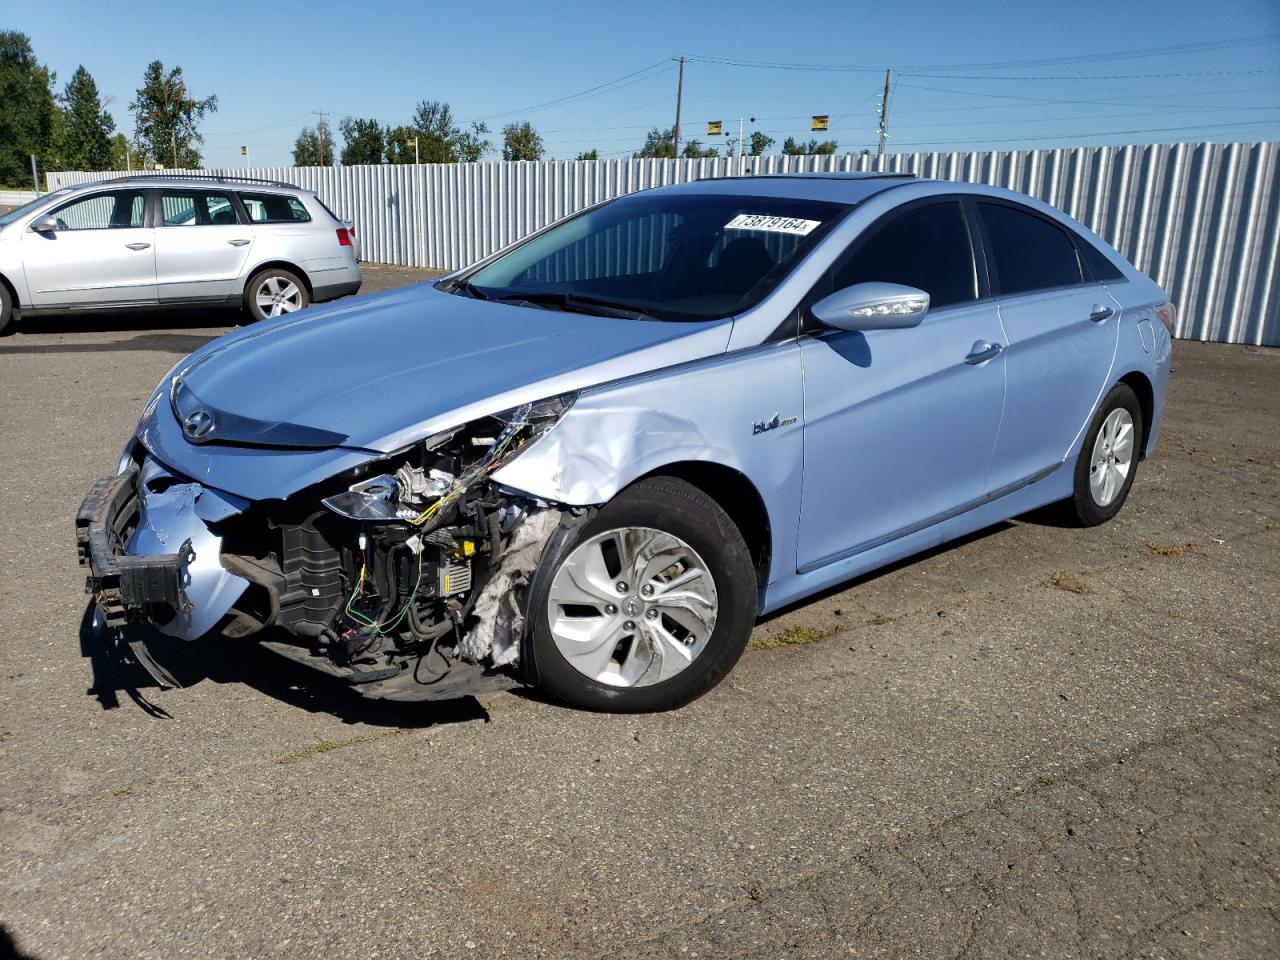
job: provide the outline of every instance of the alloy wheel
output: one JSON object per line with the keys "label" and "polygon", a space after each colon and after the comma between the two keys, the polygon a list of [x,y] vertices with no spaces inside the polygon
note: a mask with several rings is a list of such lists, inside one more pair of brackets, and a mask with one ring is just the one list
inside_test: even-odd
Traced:
{"label": "alloy wheel", "polygon": [[1092,498],[1099,507],[1107,508],[1122,490],[1132,468],[1134,455],[1134,422],[1129,410],[1119,406],[1106,417],[1096,437],[1090,462],[1089,485]]}
{"label": "alloy wheel", "polygon": [[272,318],[301,309],[303,305],[303,295],[297,284],[287,278],[271,274],[262,281],[255,294],[255,300],[259,310],[265,317]]}
{"label": "alloy wheel", "polygon": [[617,687],[642,687],[665,681],[689,667],[705,648],[714,630],[718,611],[717,587],[706,563],[688,543],[663,531],[646,527],[629,527],[607,531],[581,543],[562,562],[553,579],[548,596],[548,617],[551,635],[558,651],[575,670],[594,681]]}

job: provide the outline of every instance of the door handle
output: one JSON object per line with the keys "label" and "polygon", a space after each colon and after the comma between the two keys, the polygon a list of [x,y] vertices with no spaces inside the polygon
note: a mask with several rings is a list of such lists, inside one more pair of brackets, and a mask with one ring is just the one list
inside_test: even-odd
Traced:
{"label": "door handle", "polygon": [[1004,350],[1001,344],[984,341],[978,341],[972,346],[970,353],[964,358],[964,363],[968,365],[980,364],[997,356]]}
{"label": "door handle", "polygon": [[1094,322],[1102,322],[1109,318],[1114,314],[1114,310],[1110,307],[1105,306],[1095,303],[1088,318]]}
{"label": "door handle", "polygon": [[226,241],[231,245],[239,247],[249,244],[251,241],[248,239],[237,238]]}
{"label": "door handle", "polygon": [[125,244],[125,246],[129,249],[137,251],[143,250],[149,248],[152,244],[145,242],[136,242]]}

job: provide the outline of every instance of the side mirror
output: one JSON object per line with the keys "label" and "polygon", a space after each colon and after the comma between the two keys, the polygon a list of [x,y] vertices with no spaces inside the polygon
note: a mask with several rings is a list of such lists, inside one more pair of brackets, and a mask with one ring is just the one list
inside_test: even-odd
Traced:
{"label": "side mirror", "polygon": [[827,326],[848,331],[907,328],[917,326],[927,313],[930,300],[929,294],[919,289],[903,285],[883,282],[864,282],[841,289],[817,302],[811,309],[815,318]]}
{"label": "side mirror", "polygon": [[33,221],[30,226],[31,231],[39,233],[47,233],[56,232],[58,228],[57,218],[48,215],[39,217]]}

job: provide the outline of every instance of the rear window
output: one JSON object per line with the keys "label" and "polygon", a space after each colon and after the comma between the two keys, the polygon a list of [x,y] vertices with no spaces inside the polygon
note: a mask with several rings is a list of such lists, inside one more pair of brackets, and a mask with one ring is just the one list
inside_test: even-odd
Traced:
{"label": "rear window", "polygon": [[1125,275],[1103,253],[1091,244],[1082,240],[1078,244],[1078,248],[1087,270],[1095,281],[1111,281],[1123,279]]}
{"label": "rear window", "polygon": [[1079,284],[1082,277],[1074,243],[1063,229],[1032,213],[1006,205],[978,202],[995,265],[1001,294],[1008,295]]}
{"label": "rear window", "polygon": [[240,193],[240,197],[253,223],[284,223],[307,222],[312,219],[302,202],[292,195],[257,193]]}
{"label": "rear window", "polygon": [[229,194],[193,190],[185,191],[163,190],[160,195],[162,218],[162,225],[167,227],[182,226],[234,225],[240,221]]}

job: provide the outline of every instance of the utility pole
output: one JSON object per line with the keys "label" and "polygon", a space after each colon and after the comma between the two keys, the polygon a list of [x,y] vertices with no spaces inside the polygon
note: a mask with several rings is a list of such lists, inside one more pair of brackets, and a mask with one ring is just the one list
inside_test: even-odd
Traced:
{"label": "utility pole", "polygon": [[737,148],[737,166],[738,174],[741,175],[743,166],[743,154],[744,118],[739,117],[739,126]]}
{"label": "utility pole", "polygon": [[422,176],[420,164],[419,145],[419,136],[415,135],[411,140],[414,147],[415,160],[414,165],[415,230],[418,240],[417,247],[419,266],[425,267],[425,211],[422,199]]}
{"label": "utility pole", "polygon": [[39,183],[37,169],[37,159],[35,154],[30,154],[31,163],[31,167],[33,179],[33,183],[36,193],[40,195]]}
{"label": "utility pole", "polygon": [[176,123],[171,129],[172,159],[174,169],[178,169],[178,162],[176,149]]}
{"label": "utility pole", "polygon": [[885,143],[888,132],[888,124],[892,83],[892,68],[886,70],[885,81],[880,113],[879,132],[879,142],[877,156],[877,161],[884,157]]}
{"label": "utility pole", "polygon": [[321,166],[327,166],[324,149],[324,141],[323,132],[327,129],[326,116],[326,111],[312,111],[313,114],[319,117],[317,129],[317,138],[320,148],[320,152]]}
{"label": "utility pole", "polygon": [[682,54],[678,59],[679,64],[675,124],[673,130],[674,153],[677,160],[679,158],[681,115],[682,94],[684,67],[686,59]]}

